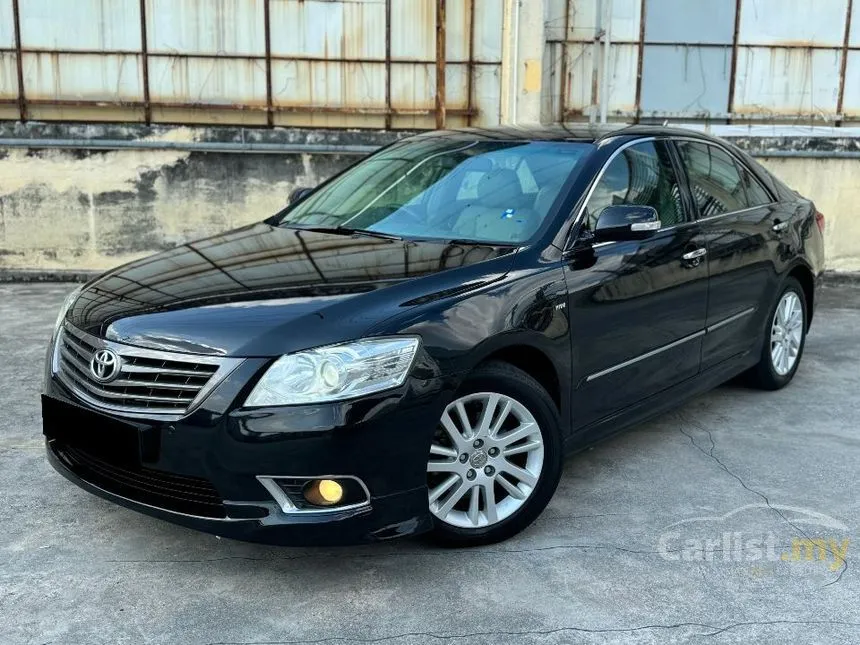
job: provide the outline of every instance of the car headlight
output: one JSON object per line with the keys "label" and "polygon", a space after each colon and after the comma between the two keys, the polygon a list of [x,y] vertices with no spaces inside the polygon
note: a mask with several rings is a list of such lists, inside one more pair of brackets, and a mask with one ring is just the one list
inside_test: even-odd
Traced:
{"label": "car headlight", "polygon": [[368,339],[304,351],[282,356],[271,365],[246,399],[245,406],[251,407],[319,403],[348,399],[400,386],[405,381],[421,341],[413,336]]}
{"label": "car headlight", "polygon": [[59,329],[63,322],[67,313],[78,297],[83,289],[84,285],[81,285],[67,295],[59,311],[54,327],[55,331]]}

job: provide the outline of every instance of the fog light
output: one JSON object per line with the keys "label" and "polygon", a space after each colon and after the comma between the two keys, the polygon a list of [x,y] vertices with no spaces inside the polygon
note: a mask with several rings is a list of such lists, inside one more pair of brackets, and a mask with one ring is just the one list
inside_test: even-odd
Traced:
{"label": "fog light", "polygon": [[304,497],[312,504],[319,506],[329,506],[337,504],[343,499],[344,494],[343,487],[336,481],[328,479],[314,480],[308,484],[304,491]]}

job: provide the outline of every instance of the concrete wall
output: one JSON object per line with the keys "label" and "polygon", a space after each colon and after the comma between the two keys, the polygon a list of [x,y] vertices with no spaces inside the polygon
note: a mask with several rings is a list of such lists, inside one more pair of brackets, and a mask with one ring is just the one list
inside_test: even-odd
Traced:
{"label": "concrete wall", "polygon": [[[284,206],[291,191],[298,186],[313,186],[362,157],[355,154],[322,154],[313,152],[288,154],[256,154],[229,152],[202,152],[188,149],[90,150],[4,148],[0,144],[0,268],[71,269],[104,269],[191,240],[266,218]],[[256,144],[310,149],[356,145],[356,140],[369,149],[394,139],[392,134],[279,130],[254,131],[175,128],[152,129],[87,127],[102,139],[121,137],[129,141],[137,137],[151,143],[232,145],[256,136],[264,139]],[[49,134],[53,137],[82,135],[71,128],[57,125]]]}
{"label": "concrete wall", "polygon": [[[57,126],[10,126],[5,132],[0,125],[0,269],[104,269],[166,248],[264,218],[280,209],[295,186],[313,186],[360,158],[359,152],[387,143],[400,134],[360,131],[203,129],[112,126]],[[860,159],[765,158],[761,161],[791,186],[813,199],[827,218],[826,244],[829,269],[860,272]],[[97,143],[107,139],[179,147],[175,149],[120,150],[73,150],[48,147],[42,149],[3,147],[2,141],[36,138],[45,141],[69,138]],[[790,146],[785,140],[738,139],[737,143],[759,155],[776,154]],[[199,151],[200,145],[223,149],[235,145],[296,151],[276,154]],[[804,140],[801,152],[814,152],[815,140]],[[321,154],[322,149],[342,151],[338,154]]]}

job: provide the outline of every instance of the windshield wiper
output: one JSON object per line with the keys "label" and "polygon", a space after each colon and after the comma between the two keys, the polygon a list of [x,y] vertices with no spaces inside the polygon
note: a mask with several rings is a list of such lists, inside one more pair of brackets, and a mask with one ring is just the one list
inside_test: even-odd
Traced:
{"label": "windshield wiper", "polygon": [[396,235],[364,229],[346,227],[310,226],[306,227],[302,226],[290,226],[290,228],[301,230],[341,235],[360,235],[379,238],[381,239],[402,240],[403,238]]}
{"label": "windshield wiper", "polygon": [[475,246],[485,246],[508,247],[515,247],[519,246],[517,243],[501,241],[479,240],[463,238],[441,238],[441,240],[447,244],[452,245]]}

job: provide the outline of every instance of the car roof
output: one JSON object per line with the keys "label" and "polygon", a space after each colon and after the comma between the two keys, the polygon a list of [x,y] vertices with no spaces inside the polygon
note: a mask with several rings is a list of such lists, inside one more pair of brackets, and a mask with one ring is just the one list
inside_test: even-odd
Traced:
{"label": "car roof", "polygon": [[439,137],[463,138],[485,140],[512,141],[565,141],[596,142],[610,137],[625,136],[637,137],[660,136],[679,136],[696,138],[713,142],[715,138],[691,129],[654,125],[568,123],[568,124],[511,126],[497,126],[482,128],[476,127],[429,131],[416,135],[413,139],[421,139]]}

